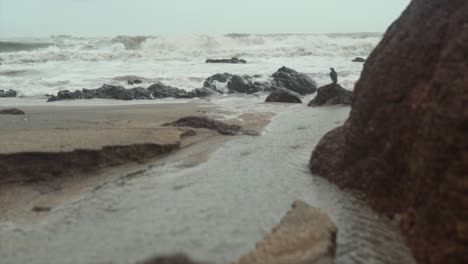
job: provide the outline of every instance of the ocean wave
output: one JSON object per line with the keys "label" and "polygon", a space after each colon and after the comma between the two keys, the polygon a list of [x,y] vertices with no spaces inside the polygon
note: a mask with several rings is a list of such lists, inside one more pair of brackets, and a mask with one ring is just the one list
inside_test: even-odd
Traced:
{"label": "ocean wave", "polygon": [[9,52],[26,51],[30,51],[42,48],[46,48],[55,44],[51,43],[47,43],[21,42],[8,42],[0,41],[0,52]]}
{"label": "ocean wave", "polygon": [[242,57],[248,60],[252,58],[282,57],[327,56],[338,57],[367,56],[373,49],[380,39],[381,35],[374,33],[356,33],[350,34],[299,35],[295,34],[286,35],[282,34],[262,35],[238,34],[215,35],[203,34],[194,34],[178,36],[118,36],[114,38],[102,39],[68,38],[59,38],[51,39],[52,43],[23,43],[3,42],[3,49],[8,52],[0,53],[0,61],[5,64],[40,63],[51,61],[108,61],[149,60],[153,61],[176,60],[186,61],[196,59],[202,61],[207,58],[221,58]]}

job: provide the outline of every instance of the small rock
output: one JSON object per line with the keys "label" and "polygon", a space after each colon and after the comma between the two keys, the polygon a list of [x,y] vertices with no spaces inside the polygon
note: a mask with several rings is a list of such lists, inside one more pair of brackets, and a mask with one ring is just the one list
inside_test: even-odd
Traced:
{"label": "small rock", "polygon": [[37,212],[49,212],[51,209],[51,207],[45,206],[34,206],[32,209],[32,211]]}
{"label": "small rock", "polygon": [[366,59],[360,57],[356,57],[356,58],[351,61],[353,62],[366,62]]}
{"label": "small rock", "polygon": [[10,108],[6,109],[1,109],[0,111],[0,115],[25,115],[25,112],[19,109],[15,108]]}
{"label": "small rock", "polygon": [[265,102],[273,102],[292,103],[302,103],[301,99],[300,99],[298,94],[295,93],[285,89],[279,89],[274,91],[266,98]]}
{"label": "small rock", "polygon": [[245,135],[256,136],[261,135],[257,131],[249,130],[244,130],[241,126],[228,124],[218,121],[204,117],[192,116],[187,116],[189,117],[184,117],[174,122],[163,124],[163,126],[184,127],[199,128],[203,128],[216,131],[223,135]]}
{"label": "small rock", "polygon": [[243,64],[247,63],[247,61],[243,59],[239,59],[235,57],[230,58],[232,59],[208,59],[204,62],[207,63],[224,63],[239,64]]}

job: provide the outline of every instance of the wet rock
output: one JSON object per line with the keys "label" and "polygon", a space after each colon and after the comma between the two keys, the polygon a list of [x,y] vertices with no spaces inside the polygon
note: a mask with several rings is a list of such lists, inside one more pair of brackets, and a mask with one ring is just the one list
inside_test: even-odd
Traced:
{"label": "wet rock", "polygon": [[302,102],[299,95],[288,90],[284,89],[279,89],[275,91],[274,91],[266,98],[265,102],[273,102],[292,103],[302,103]]}
{"label": "wet rock", "polygon": [[186,256],[182,254],[176,254],[178,255],[166,256],[160,256],[152,258],[149,259],[141,262],[137,262],[137,264],[204,264],[200,262],[195,262]]}
{"label": "wet rock", "polygon": [[190,96],[187,92],[187,91],[177,88],[165,85],[161,83],[157,83],[152,85],[147,89],[152,93],[154,98],[159,98],[157,99],[166,98],[191,98],[194,96]]}
{"label": "wet rock", "polygon": [[154,93],[151,93],[151,91],[142,87],[135,87],[137,88],[133,88],[129,89],[129,92],[132,98],[132,99],[141,100],[148,100],[153,99],[152,95],[154,95]]}
{"label": "wet rock", "polygon": [[3,97],[15,97],[17,96],[17,92],[11,89],[10,90],[4,91],[5,90],[0,90],[0,98]]}
{"label": "wet rock", "polygon": [[349,105],[351,104],[352,98],[353,93],[345,89],[338,84],[329,84],[318,88],[316,97],[309,102],[308,106],[336,105],[338,104]]}
{"label": "wet rock", "polygon": [[127,84],[128,83],[130,85],[141,84],[142,82],[142,80],[136,79],[134,80],[128,80]]}
{"label": "wet rock", "polygon": [[233,75],[231,79],[228,83],[228,88],[230,93],[244,93],[249,94],[258,92],[263,90],[262,86],[258,86],[250,80],[249,81],[249,77],[245,78],[244,76],[244,78],[238,75]]}
{"label": "wet rock", "polygon": [[273,79],[272,84],[278,87],[287,89],[297,93],[301,95],[311,94],[315,92],[317,88],[316,82],[304,73],[300,73],[292,69],[283,66],[276,72],[272,75]]}
{"label": "wet rock", "polygon": [[272,232],[261,241],[256,244],[255,250],[240,258],[235,264],[302,264],[306,263],[311,264],[330,264],[334,263],[336,247],[336,240],[337,228],[330,218],[319,210],[310,206],[302,201],[295,201],[292,207],[277,226],[273,228]]}
{"label": "wet rock", "polygon": [[223,135],[247,135],[256,136],[260,134],[253,130],[244,130],[241,126],[228,124],[218,121],[204,117],[192,116],[187,116],[189,117],[184,117],[174,122],[163,124],[163,126],[184,127],[199,128],[203,128],[216,131]]}
{"label": "wet rock", "polygon": [[33,207],[32,210],[32,211],[37,212],[47,212],[51,211],[52,208],[48,206],[41,206],[37,205]]}
{"label": "wet rock", "polygon": [[249,94],[258,92],[263,91],[271,91],[271,84],[267,83],[256,82],[254,77],[247,75],[239,76],[241,75],[233,75],[229,73],[219,73],[214,75],[207,78],[203,85],[205,89],[208,88],[212,90],[216,93],[224,94],[233,93],[240,93]]}
{"label": "wet rock", "polygon": [[219,94],[219,92],[215,90],[208,88],[204,87],[202,88],[198,88],[188,92],[188,97],[191,98],[199,97],[202,98],[208,97],[217,94]]}
{"label": "wet rock", "polygon": [[109,99],[126,100],[130,100],[137,99],[136,96],[140,97],[145,97],[142,92],[140,88],[126,89],[121,86],[115,86],[106,84],[101,87],[96,89],[90,89],[76,90],[75,92],[71,92],[67,90],[60,91],[56,96],[52,95],[47,102],[64,100],[87,99]]}
{"label": "wet rock", "polygon": [[366,62],[366,59],[360,57],[356,57],[356,58],[351,61],[354,62],[362,62],[360,63],[365,62]]}
{"label": "wet rock", "polygon": [[224,63],[239,64],[243,64],[247,63],[247,61],[243,59],[239,59],[235,57],[230,58],[232,59],[208,59],[204,62],[207,63]]}
{"label": "wet rock", "polygon": [[[378,210],[389,215],[401,215],[400,226],[416,258],[419,263],[468,263],[468,133],[468,80],[467,76],[468,32],[467,27],[468,1],[435,1],[413,0],[398,20],[394,22],[365,64],[360,80],[356,83],[350,116],[344,125],[328,133],[319,143],[313,152],[310,161],[311,172],[324,176],[344,188],[354,188],[365,193],[371,205]],[[426,19],[421,24],[421,17]]]}
{"label": "wet rock", "polygon": [[6,109],[0,109],[0,115],[25,115],[25,112],[19,109],[15,108],[8,108]]}

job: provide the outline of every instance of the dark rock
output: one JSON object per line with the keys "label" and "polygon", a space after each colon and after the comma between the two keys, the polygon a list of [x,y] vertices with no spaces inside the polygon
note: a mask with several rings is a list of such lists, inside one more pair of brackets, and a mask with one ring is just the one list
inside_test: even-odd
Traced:
{"label": "dark rock", "polygon": [[343,88],[338,84],[329,84],[322,87],[318,88],[316,97],[309,102],[308,106],[334,105],[339,104],[350,105],[352,100],[353,93]]}
{"label": "dark rock", "polygon": [[244,93],[249,94],[258,92],[263,90],[261,86],[258,86],[253,83],[249,80],[249,77],[244,77],[244,78],[238,75],[233,75],[231,79],[228,83],[228,88],[230,93]]}
{"label": "dark rock", "polygon": [[217,94],[219,94],[219,92],[209,88],[205,87],[201,88],[198,88],[193,90],[189,92],[188,93],[188,97],[193,98],[198,97],[202,98],[211,96]]}
{"label": "dark rock", "polygon": [[218,121],[204,117],[192,116],[187,116],[189,117],[184,117],[174,122],[163,124],[163,126],[184,127],[199,128],[203,128],[216,131],[223,135],[247,135],[256,136],[260,134],[256,131],[250,130],[244,130],[241,126],[228,124]]}
{"label": "dark rock", "polygon": [[137,87],[135,88],[129,89],[129,91],[133,99],[140,100],[148,100],[153,99],[151,91],[148,89],[146,89],[141,87]]}
{"label": "dark rock", "polygon": [[[232,78],[232,74],[228,73],[218,73],[214,75],[207,78],[203,84],[203,87],[209,88],[214,90],[218,90],[218,83],[227,83]],[[218,91],[222,93],[227,91]]]}
{"label": "dark rock", "polygon": [[266,98],[265,102],[273,102],[292,103],[302,103],[302,102],[299,95],[295,93],[285,89],[279,89],[275,91],[274,91]]}
{"label": "dark rock", "polygon": [[301,95],[311,94],[315,92],[317,88],[316,83],[308,76],[306,74],[300,73],[292,69],[283,66],[276,72],[272,75],[273,79],[272,84],[281,88],[284,88],[300,94]]}
{"label": "dark rock", "polygon": [[32,211],[37,212],[47,212],[51,211],[52,208],[47,206],[34,206],[32,209]]}
{"label": "dark rock", "polygon": [[169,256],[160,256],[152,258],[149,259],[141,262],[137,262],[137,264],[204,264],[200,262],[195,262],[186,256],[182,254],[175,254],[177,255]]}
{"label": "dark rock", "polygon": [[360,80],[356,83],[350,116],[344,125],[330,132],[319,142],[310,159],[310,167],[312,172],[323,176],[345,188],[353,188],[364,192],[370,204],[376,209],[388,215],[399,215],[401,228],[418,263],[468,263],[468,81],[468,44],[468,0],[439,1],[413,0],[398,20],[391,25],[380,43],[374,50],[364,66]]}
{"label": "dark rock", "polygon": [[15,108],[9,108],[7,109],[0,109],[0,115],[25,115],[25,112],[19,109]]}
{"label": "dark rock", "polygon": [[194,96],[190,96],[187,92],[187,91],[177,88],[165,85],[161,83],[157,83],[152,85],[147,89],[152,93],[154,98],[162,99],[163,98],[191,98]]}
{"label": "dark rock", "polygon": [[128,80],[128,83],[129,85],[140,84],[142,83],[142,81],[138,79],[134,79],[136,80]]}
{"label": "dark rock", "polygon": [[354,58],[352,62],[366,62],[366,59],[360,57],[356,57],[355,60]]}
{"label": "dark rock", "polygon": [[243,64],[247,63],[247,61],[243,59],[239,59],[235,57],[230,58],[232,59],[208,59],[204,62],[207,63],[224,63],[239,64]]}
{"label": "dark rock", "polygon": [[0,90],[0,97],[15,97],[17,96],[17,92],[11,89],[10,90],[4,91],[5,90]]}

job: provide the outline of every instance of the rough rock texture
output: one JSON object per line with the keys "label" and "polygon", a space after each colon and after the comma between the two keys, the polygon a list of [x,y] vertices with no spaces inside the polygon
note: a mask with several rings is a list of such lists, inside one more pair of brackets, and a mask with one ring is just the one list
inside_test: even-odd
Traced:
{"label": "rough rock texture", "polygon": [[328,133],[319,143],[312,155],[310,162],[311,171],[326,177],[343,187],[350,187],[364,191],[372,205],[383,212],[401,215],[400,225],[419,263],[468,263],[468,73],[468,1],[464,0],[413,0],[403,14],[388,30],[381,42],[367,60],[360,79],[356,84],[350,117],[344,125]]}
{"label": "rough rock texture", "polygon": [[274,87],[275,86],[293,91],[302,95],[310,94],[315,92],[317,88],[316,83],[308,76],[306,74],[300,73],[292,69],[283,66],[276,72],[272,75],[273,79],[272,83]]}
{"label": "rough rock texture", "polygon": [[163,124],[163,126],[184,127],[199,128],[203,128],[216,131],[223,135],[247,135],[256,136],[260,134],[256,131],[250,130],[244,130],[241,126],[228,124],[218,121],[204,117],[194,116],[187,116],[189,117],[184,117],[174,122]]}
{"label": "rough rock texture", "polygon": [[17,96],[17,92],[11,89],[10,90],[4,91],[5,90],[0,90],[0,98],[3,97],[15,97]]}
{"label": "rough rock texture", "polygon": [[7,109],[0,109],[0,115],[25,115],[25,112],[19,109],[15,108],[9,108]]}
{"label": "rough rock texture", "polygon": [[239,64],[243,64],[247,63],[247,61],[243,59],[239,59],[235,57],[230,58],[232,59],[208,59],[204,62],[207,63],[224,63]]}
{"label": "rough rock texture", "polygon": [[360,57],[356,57],[356,58],[351,61],[353,62],[366,62],[366,59]]}
{"label": "rough rock texture", "polygon": [[291,209],[281,221],[264,240],[258,242],[254,251],[240,258],[236,264],[329,264],[334,263],[334,259],[336,246],[336,240],[337,228],[327,215],[301,201],[295,201]]}
{"label": "rough rock texture", "polygon": [[318,88],[316,97],[309,102],[308,106],[334,105],[339,104],[350,105],[352,100],[352,92],[345,89],[338,84],[334,84],[332,83]]}
{"label": "rough rock texture", "polygon": [[165,85],[161,83],[156,83],[147,88],[152,94],[154,98],[159,98],[157,99],[166,98],[191,98],[194,96],[190,96],[187,92],[187,91],[177,88]]}
{"label": "rough rock texture", "polygon": [[273,102],[292,103],[302,103],[302,102],[299,95],[285,89],[279,89],[274,91],[266,98],[265,102]]}
{"label": "rough rock texture", "polygon": [[238,75],[233,75],[231,79],[228,83],[227,86],[229,90],[230,93],[244,93],[249,94],[258,92],[263,91],[264,88],[262,86],[252,82],[250,77],[249,75],[246,79],[246,76],[242,77]]}
{"label": "rough rock texture", "polygon": [[127,89],[121,86],[108,85],[106,84],[101,87],[96,89],[83,89],[82,91],[78,90],[71,92],[67,90],[60,91],[57,95],[53,95],[49,97],[48,102],[55,101],[64,100],[87,99],[112,99],[123,100],[146,99],[152,99],[151,92],[144,88],[139,87],[135,88]]}

